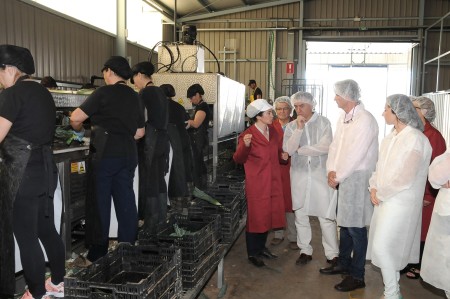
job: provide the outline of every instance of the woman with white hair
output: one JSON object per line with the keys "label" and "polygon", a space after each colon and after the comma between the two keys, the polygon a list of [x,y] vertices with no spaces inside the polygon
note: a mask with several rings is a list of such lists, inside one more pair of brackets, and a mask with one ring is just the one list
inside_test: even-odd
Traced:
{"label": "woman with white hair", "polygon": [[383,114],[387,124],[394,125],[393,131],[383,139],[380,149],[379,159],[375,171],[369,181],[369,188],[372,202],[375,206],[369,233],[368,257],[376,267],[381,268],[384,286],[384,299],[390,299],[401,298],[399,283],[400,271],[409,263],[418,262],[419,254],[420,229],[419,222],[421,217],[423,196],[431,153],[431,147],[428,140],[423,133],[423,125],[410,100],[407,96],[399,94],[388,96]]}
{"label": "woman with white hair", "polygon": [[[424,126],[424,134],[428,139],[432,148],[431,161],[432,162],[434,158],[442,154],[446,151],[446,145],[445,140],[439,131],[431,124],[434,120],[436,115],[434,103],[431,99],[421,96],[422,97],[413,98],[412,102]],[[434,205],[438,190],[433,188],[427,179],[423,198],[422,221],[421,238],[419,263],[409,265],[401,272],[406,272],[406,277],[412,279],[416,279],[420,278],[421,258],[423,254],[424,246],[431,220]]]}
{"label": "woman with white hair", "polygon": [[[297,242],[297,235],[295,225],[295,217],[292,208],[291,183],[290,182],[290,170],[291,164],[289,158],[288,163],[280,165],[281,169],[281,176],[283,188],[287,227],[287,236],[289,243],[289,248],[296,250],[298,249]],[[282,141],[285,129],[288,124],[292,119],[291,114],[293,108],[289,96],[281,96],[274,100],[274,109],[276,114],[276,118],[273,122],[273,126],[278,133]],[[274,229],[274,237],[269,244],[273,245],[278,245],[282,243],[284,239],[284,229]]]}
{"label": "woman with white hair", "polygon": [[297,113],[297,119],[289,123],[285,131],[283,148],[291,157],[291,183],[293,207],[297,232],[297,242],[300,249],[300,255],[296,261],[296,265],[304,265],[312,260],[313,249],[311,245],[312,234],[309,216],[318,216],[322,233],[322,242],[328,263],[336,263],[338,254],[337,229],[335,219],[337,214],[328,210],[332,199],[333,189],[328,186],[326,167],[328,152],[332,139],[332,131],[330,121],[314,111],[316,103],[311,93],[300,91],[291,96],[291,101]]}

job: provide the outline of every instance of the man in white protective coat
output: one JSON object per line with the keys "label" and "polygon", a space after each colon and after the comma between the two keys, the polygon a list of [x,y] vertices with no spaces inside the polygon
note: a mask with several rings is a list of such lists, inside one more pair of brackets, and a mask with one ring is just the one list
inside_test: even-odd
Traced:
{"label": "man in white protective coat", "polygon": [[412,103],[406,95],[395,94],[388,97],[383,115],[388,125],[394,125],[394,130],[382,140],[379,156],[375,171],[369,181],[370,186],[371,200],[375,207],[370,227],[367,257],[372,260],[372,264],[380,268],[383,278],[385,299],[401,299],[399,284],[400,272],[408,263],[417,263],[419,259],[423,197],[431,155],[431,147],[427,138],[423,133],[423,125]]}
{"label": "man in white protective coat", "polygon": [[430,166],[428,174],[428,178],[433,188],[440,189],[434,205],[433,213],[422,258],[422,267],[420,273],[424,281],[436,287],[444,290],[446,296],[450,299],[450,206],[450,152],[448,151],[434,159]]}
{"label": "man in white protective coat", "polygon": [[328,185],[338,191],[337,202],[337,214],[336,218],[337,224],[340,228],[339,256],[337,264],[327,268],[320,269],[320,273],[328,275],[341,274],[348,274],[340,283],[335,285],[336,290],[346,292],[365,287],[365,265],[367,246],[367,227],[370,223],[373,209],[368,190],[368,181],[375,167],[378,155],[378,125],[372,114],[366,110],[360,100],[360,89],[358,83],[351,79],[335,82],[335,100],[339,108],[344,111],[338,119],[335,135],[329,149],[327,163]]}
{"label": "man in white protective coat", "polygon": [[337,263],[338,249],[336,219],[336,211],[329,208],[334,190],[327,184],[326,162],[328,155],[329,146],[332,140],[332,132],[330,121],[314,111],[316,103],[312,95],[307,92],[300,91],[291,96],[291,102],[297,114],[297,119],[289,123],[284,131],[283,150],[291,156],[291,169],[290,167],[292,201],[295,214],[295,222],[297,233],[297,242],[300,249],[300,255],[296,261],[296,265],[306,265],[312,258],[313,249],[310,243],[312,236],[309,216],[318,216],[322,233],[322,242],[328,263]]}

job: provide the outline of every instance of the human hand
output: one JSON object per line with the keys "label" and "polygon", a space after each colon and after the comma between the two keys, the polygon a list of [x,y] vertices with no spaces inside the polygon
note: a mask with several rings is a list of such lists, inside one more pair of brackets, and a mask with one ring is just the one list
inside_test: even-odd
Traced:
{"label": "human hand", "polygon": [[282,152],[281,155],[281,159],[285,161],[287,161],[289,157],[288,153],[286,152]]}
{"label": "human hand", "polygon": [[246,147],[250,147],[251,144],[252,134],[246,134],[245,136],[244,134],[243,140]]}
{"label": "human hand", "polygon": [[306,120],[305,119],[303,116],[299,115],[298,115],[296,120],[298,129],[303,129],[305,125]]}
{"label": "human hand", "polygon": [[328,184],[331,188],[336,189],[336,188],[339,183],[339,182],[336,181],[336,172],[334,171],[330,171],[328,174]]}
{"label": "human hand", "polygon": [[373,188],[370,191],[371,201],[375,206],[379,205],[380,202],[376,194],[377,193],[377,189]]}

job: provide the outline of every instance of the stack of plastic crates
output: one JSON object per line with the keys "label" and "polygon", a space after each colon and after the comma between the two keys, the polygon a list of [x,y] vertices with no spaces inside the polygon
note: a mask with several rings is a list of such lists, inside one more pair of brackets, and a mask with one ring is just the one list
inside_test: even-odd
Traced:
{"label": "stack of plastic crates", "polygon": [[239,202],[239,206],[240,216],[241,220],[246,214],[247,210],[247,204],[245,194],[245,178],[244,173],[237,170],[225,172],[217,176],[215,181],[215,185],[223,185],[228,186],[229,190],[238,194]]}
{"label": "stack of plastic crates", "polygon": [[231,189],[228,184],[223,184],[217,183],[210,186],[205,192],[212,197],[221,203],[221,206],[217,206],[198,198],[194,198],[193,203],[188,210],[189,215],[209,215],[216,214],[220,215],[221,221],[221,243],[229,243],[233,242],[237,233],[240,221],[240,201],[239,194]]}
{"label": "stack of plastic crates", "polygon": [[109,253],[87,268],[80,271],[69,276],[65,277],[65,298],[116,299],[170,299],[181,298],[182,285],[181,284],[181,251],[173,246],[141,246],[143,245],[134,246],[127,243],[121,243],[116,249]]}
{"label": "stack of plastic crates", "polygon": [[[176,214],[171,217],[167,227],[160,232],[155,236],[149,234],[146,230],[139,233],[139,244],[148,244],[156,241],[160,243],[170,243],[181,249],[182,263],[182,279],[183,289],[186,290],[193,288],[206,273],[210,270],[216,259],[218,246],[220,219],[220,215],[184,215]],[[176,226],[188,232],[180,237],[175,234]]]}

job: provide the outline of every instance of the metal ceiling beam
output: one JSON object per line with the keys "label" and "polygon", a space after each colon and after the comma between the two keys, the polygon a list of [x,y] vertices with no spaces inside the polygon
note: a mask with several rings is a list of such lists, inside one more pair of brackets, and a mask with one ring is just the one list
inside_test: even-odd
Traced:
{"label": "metal ceiling beam", "polygon": [[210,13],[211,13],[214,11],[208,6],[212,5],[206,0],[197,0],[198,4],[199,2],[203,7],[205,9]]}
{"label": "metal ceiling beam", "polygon": [[229,14],[247,11],[264,8],[282,5],[299,2],[304,0],[277,0],[279,1],[274,1],[258,4],[235,8],[223,10],[215,12],[202,14],[198,15],[179,18],[178,21],[182,23],[191,21],[211,18],[224,15]]}
{"label": "metal ceiling beam", "polygon": [[159,1],[157,0],[141,0],[161,13],[164,20],[164,21],[169,22],[174,22],[174,17],[173,19],[174,14],[174,10],[173,10],[169,8]]}

